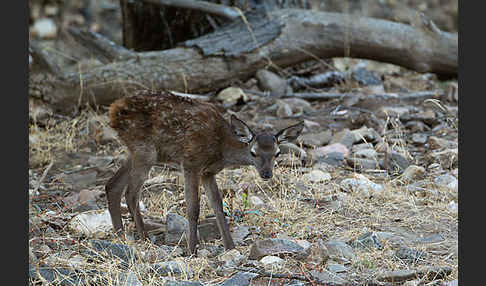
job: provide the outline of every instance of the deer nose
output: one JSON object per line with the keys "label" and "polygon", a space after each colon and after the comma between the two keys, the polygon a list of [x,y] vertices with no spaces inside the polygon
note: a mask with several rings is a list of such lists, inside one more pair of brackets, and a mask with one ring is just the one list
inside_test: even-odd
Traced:
{"label": "deer nose", "polygon": [[262,179],[266,180],[271,179],[273,175],[272,172],[273,171],[262,171],[262,173],[260,175]]}

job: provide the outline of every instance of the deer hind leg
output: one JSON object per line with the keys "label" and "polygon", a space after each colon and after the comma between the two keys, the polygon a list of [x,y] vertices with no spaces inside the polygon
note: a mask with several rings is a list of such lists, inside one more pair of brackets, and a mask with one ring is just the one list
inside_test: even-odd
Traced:
{"label": "deer hind leg", "polygon": [[207,175],[202,177],[202,181],[211,206],[213,208],[216,218],[217,225],[221,235],[223,242],[224,246],[226,250],[235,248],[233,240],[230,234],[229,227],[225,219],[223,211],[222,200],[220,192],[219,192],[215,177],[214,175]]}
{"label": "deer hind leg", "polygon": [[131,161],[130,156],[122,165],[111,179],[106,183],[105,190],[106,194],[108,203],[108,209],[111,217],[114,230],[119,235],[123,233],[123,224],[121,218],[121,207],[120,209],[121,198],[123,194],[123,190],[128,183]]}
{"label": "deer hind leg", "polygon": [[133,152],[132,161],[128,182],[128,187],[125,196],[128,208],[131,214],[136,227],[137,231],[142,238],[146,238],[147,236],[142,216],[140,212],[139,202],[140,196],[141,188],[148,175],[151,168],[156,162],[156,155],[155,148],[151,148],[145,147],[144,149]]}

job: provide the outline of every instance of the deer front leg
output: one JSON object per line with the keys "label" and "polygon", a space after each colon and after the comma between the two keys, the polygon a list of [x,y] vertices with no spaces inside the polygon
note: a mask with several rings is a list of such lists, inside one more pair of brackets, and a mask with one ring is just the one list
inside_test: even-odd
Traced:
{"label": "deer front leg", "polygon": [[211,206],[213,208],[216,218],[217,225],[219,229],[223,242],[224,246],[226,250],[235,248],[233,240],[230,234],[229,227],[225,219],[223,211],[222,199],[216,181],[215,177],[212,173],[211,175],[206,175],[202,177],[202,181]]}
{"label": "deer front leg", "polygon": [[188,220],[189,227],[188,232],[186,236],[189,250],[191,254],[197,254],[196,250],[197,238],[197,227],[200,210],[200,204],[198,191],[199,189],[199,172],[192,170],[184,169],[185,196],[186,208],[186,216]]}

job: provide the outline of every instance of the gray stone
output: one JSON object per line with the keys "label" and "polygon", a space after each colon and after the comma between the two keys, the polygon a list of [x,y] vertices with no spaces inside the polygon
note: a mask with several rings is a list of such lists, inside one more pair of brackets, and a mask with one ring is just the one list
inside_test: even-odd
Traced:
{"label": "gray stone", "polygon": [[188,228],[188,222],[186,218],[175,213],[168,213],[167,216],[167,233],[165,238],[165,242],[169,244],[175,244],[181,242],[185,242],[185,233]]}
{"label": "gray stone", "polygon": [[377,140],[380,137],[378,133],[372,128],[366,127],[368,126],[362,126],[361,128],[353,130],[351,132],[354,136],[354,142],[352,143],[358,143],[363,141],[366,142],[373,142]]}
{"label": "gray stone", "polygon": [[147,270],[148,270],[153,273],[161,276],[176,275],[182,275],[180,274],[186,275],[190,277],[194,276],[193,275],[191,268],[183,262],[175,261],[167,261],[165,262],[150,264]]}
{"label": "gray stone", "polygon": [[355,142],[356,138],[355,134],[348,129],[344,129],[333,135],[332,139],[329,144],[340,143],[344,145],[349,150]]}
{"label": "gray stone", "polygon": [[266,268],[277,268],[277,269],[282,267],[285,261],[281,258],[276,256],[272,256],[270,255],[268,256],[264,256],[259,262]]}
{"label": "gray stone", "polygon": [[416,180],[423,177],[425,173],[425,168],[421,166],[413,165],[409,165],[405,170],[402,175],[402,178],[406,181],[411,181]]}
{"label": "gray stone", "polygon": [[287,255],[295,257],[297,259],[305,259],[310,253],[303,247],[294,241],[285,239],[272,238],[270,239],[259,240],[252,244],[248,258],[258,260],[265,256],[270,255],[276,255],[278,256],[283,255]]}
{"label": "gray stone", "polygon": [[450,149],[446,149],[442,151],[438,150],[434,150],[430,152],[426,155],[426,160],[427,160],[429,164],[434,163],[438,163],[445,169],[453,169],[458,167],[458,148],[454,148]]}
{"label": "gray stone", "polygon": [[229,268],[238,267],[245,260],[245,256],[240,253],[237,249],[233,249],[228,251],[227,251],[220,255],[218,258],[219,261],[224,262],[224,267]]}
{"label": "gray stone", "polygon": [[117,257],[127,263],[133,263],[138,257],[135,252],[133,248],[124,244],[114,243],[104,240],[92,239],[88,242],[93,248],[96,252],[93,252],[90,248],[87,252],[89,256],[98,257],[100,252],[104,255],[110,257]]}
{"label": "gray stone", "polygon": [[279,100],[278,102],[277,100],[277,109],[276,113],[277,117],[282,118],[290,117],[293,115],[293,111],[290,105],[286,103],[283,101]]}
{"label": "gray stone", "polygon": [[441,138],[434,136],[430,136],[428,139],[429,148],[432,149],[439,149],[446,148],[444,149],[451,148],[456,148],[458,145],[456,141],[452,141]]}
{"label": "gray stone", "polygon": [[343,285],[343,286],[347,284],[346,281],[337,274],[326,270],[325,269],[321,271],[314,270],[310,271],[310,275],[315,279],[319,279],[320,281],[319,285],[320,284],[322,283],[327,284],[327,283],[335,285]]}
{"label": "gray stone", "polygon": [[362,85],[369,86],[378,85],[382,85],[382,82],[380,78],[375,72],[367,70],[366,68],[360,67],[356,69],[351,73],[352,78]]}
{"label": "gray stone", "polygon": [[242,225],[241,226],[237,226],[232,229],[232,231],[231,235],[233,239],[236,244],[242,244],[244,240],[250,233],[250,229],[248,226]]}
{"label": "gray stone", "polygon": [[386,160],[382,159],[380,161],[380,166],[389,171],[390,172],[395,172],[402,173],[410,164],[410,163],[407,158],[403,155],[399,153],[395,152],[391,151],[393,152],[388,152],[387,157],[388,155],[388,161],[385,167]]}
{"label": "gray stone", "polygon": [[316,147],[328,144],[331,141],[332,137],[332,133],[329,129],[325,131],[317,133],[310,133],[302,135],[300,137],[297,142],[301,142],[304,146],[312,147]]}
{"label": "gray stone", "polygon": [[415,270],[404,270],[386,271],[377,275],[376,279],[379,281],[396,282],[400,282],[408,280],[416,279],[418,277],[426,276],[430,279],[442,279],[444,278],[452,273],[452,268],[448,267],[426,267],[421,269]]}
{"label": "gray stone", "polygon": [[352,262],[356,259],[356,255],[354,252],[353,248],[349,245],[342,241],[332,240],[325,242],[325,245],[328,250],[329,256],[332,259],[341,262],[347,263]]}
{"label": "gray stone", "polygon": [[366,149],[361,149],[354,152],[354,156],[359,157],[371,159],[375,159],[377,156],[378,155],[376,151],[372,148],[368,148]]}
{"label": "gray stone", "polygon": [[251,282],[252,279],[257,277],[258,275],[259,274],[248,272],[238,272],[230,278],[218,285],[223,286],[249,286]]}
{"label": "gray stone", "polygon": [[[67,268],[57,267],[52,268],[50,267],[41,266],[37,269],[31,264],[29,264],[29,280],[43,282],[43,284],[47,281],[49,285],[61,285],[66,286],[83,285],[87,285],[88,283],[86,280],[88,274],[84,273],[78,273],[72,270]],[[96,272],[95,270],[91,272]]]}
{"label": "gray stone", "polygon": [[332,272],[337,273],[347,272],[348,270],[348,268],[341,264],[331,263],[329,263],[327,267],[328,270]]}
{"label": "gray stone", "polygon": [[287,81],[276,74],[267,70],[261,69],[256,72],[255,76],[257,79],[259,88],[264,91],[269,91],[273,94],[279,96],[286,95],[288,87]]}
{"label": "gray stone", "polygon": [[347,163],[351,168],[358,170],[373,170],[380,169],[380,167],[378,161],[371,159],[366,159],[353,157],[349,157],[345,159]]}
{"label": "gray stone", "polygon": [[313,183],[324,182],[329,181],[331,180],[331,176],[330,173],[321,171],[322,170],[312,170],[312,171],[303,175],[303,179],[306,180],[307,180]]}
{"label": "gray stone", "polygon": [[369,196],[374,194],[378,194],[384,191],[384,187],[381,185],[373,182],[364,176],[360,174],[355,174],[355,178],[348,178],[341,181],[340,186],[346,190],[359,193],[364,196]]}
{"label": "gray stone", "polygon": [[323,147],[319,147],[315,149],[310,150],[309,153],[312,157],[314,161],[319,161],[319,160],[324,158],[330,153],[339,153],[343,154],[341,156],[343,159],[349,155],[349,150],[347,147],[340,143],[335,143]]}
{"label": "gray stone", "polygon": [[115,278],[116,280],[116,285],[129,286],[142,286],[143,284],[138,278],[136,274],[131,271],[125,273],[121,273]]}
{"label": "gray stone", "polygon": [[414,133],[411,138],[413,143],[418,144],[424,144],[426,143],[428,138],[426,134],[422,133]]}
{"label": "gray stone", "polygon": [[453,176],[449,174],[445,174],[439,176],[434,179],[434,184],[438,187],[445,187],[451,190],[457,190],[458,186],[458,180]]}
{"label": "gray stone", "polygon": [[402,260],[403,260],[409,263],[414,263],[419,261],[420,260],[424,260],[426,256],[426,253],[422,251],[418,250],[412,249],[402,246],[395,252],[395,256]]}
{"label": "gray stone", "polygon": [[323,159],[320,162],[328,164],[332,166],[342,166],[344,163],[344,157],[343,153],[337,152],[329,152],[331,153],[327,153]]}
{"label": "gray stone", "polygon": [[62,180],[66,183],[72,186],[72,188],[76,190],[80,190],[89,186],[95,184],[97,176],[97,171],[93,170],[82,170],[84,171],[80,171],[68,174],[63,174],[62,176]]}
{"label": "gray stone", "polygon": [[183,281],[171,280],[167,280],[164,286],[202,286],[204,285],[197,281]]}
{"label": "gray stone", "polygon": [[351,246],[356,248],[369,250],[370,249],[383,249],[383,246],[380,240],[378,235],[374,232],[369,232],[362,235],[356,239],[356,240],[351,243]]}

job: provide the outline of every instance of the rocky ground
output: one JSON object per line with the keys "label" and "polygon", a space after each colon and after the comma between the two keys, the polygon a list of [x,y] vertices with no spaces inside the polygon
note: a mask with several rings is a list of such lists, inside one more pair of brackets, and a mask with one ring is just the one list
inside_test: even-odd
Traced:
{"label": "rocky ground", "polygon": [[[303,120],[306,127],[297,142],[282,146],[272,181],[262,181],[252,167],[224,170],[217,177],[237,249],[224,251],[205,193],[201,187],[200,243],[197,257],[187,256],[183,232],[186,224],[182,174],[173,166],[157,166],[152,169],[141,196],[141,209],[145,219],[161,224],[161,228],[150,233],[150,241],[139,241],[125,205],[124,222],[128,227],[127,240],[120,240],[113,235],[103,187],[126,156],[126,151],[109,126],[106,107],[84,107],[77,116],[56,115],[48,106],[33,98],[29,98],[29,284],[82,285],[413,285],[458,285],[458,157],[457,80],[439,81],[434,74],[418,74],[393,65],[354,59],[337,58],[310,62],[283,70],[261,70],[247,82],[235,82],[231,89],[214,92],[211,101],[221,107],[227,118],[234,113],[254,128],[275,130]],[[294,93],[348,93],[348,97],[323,99],[281,98],[275,95]],[[387,98],[375,98],[372,94],[388,94]]]}

